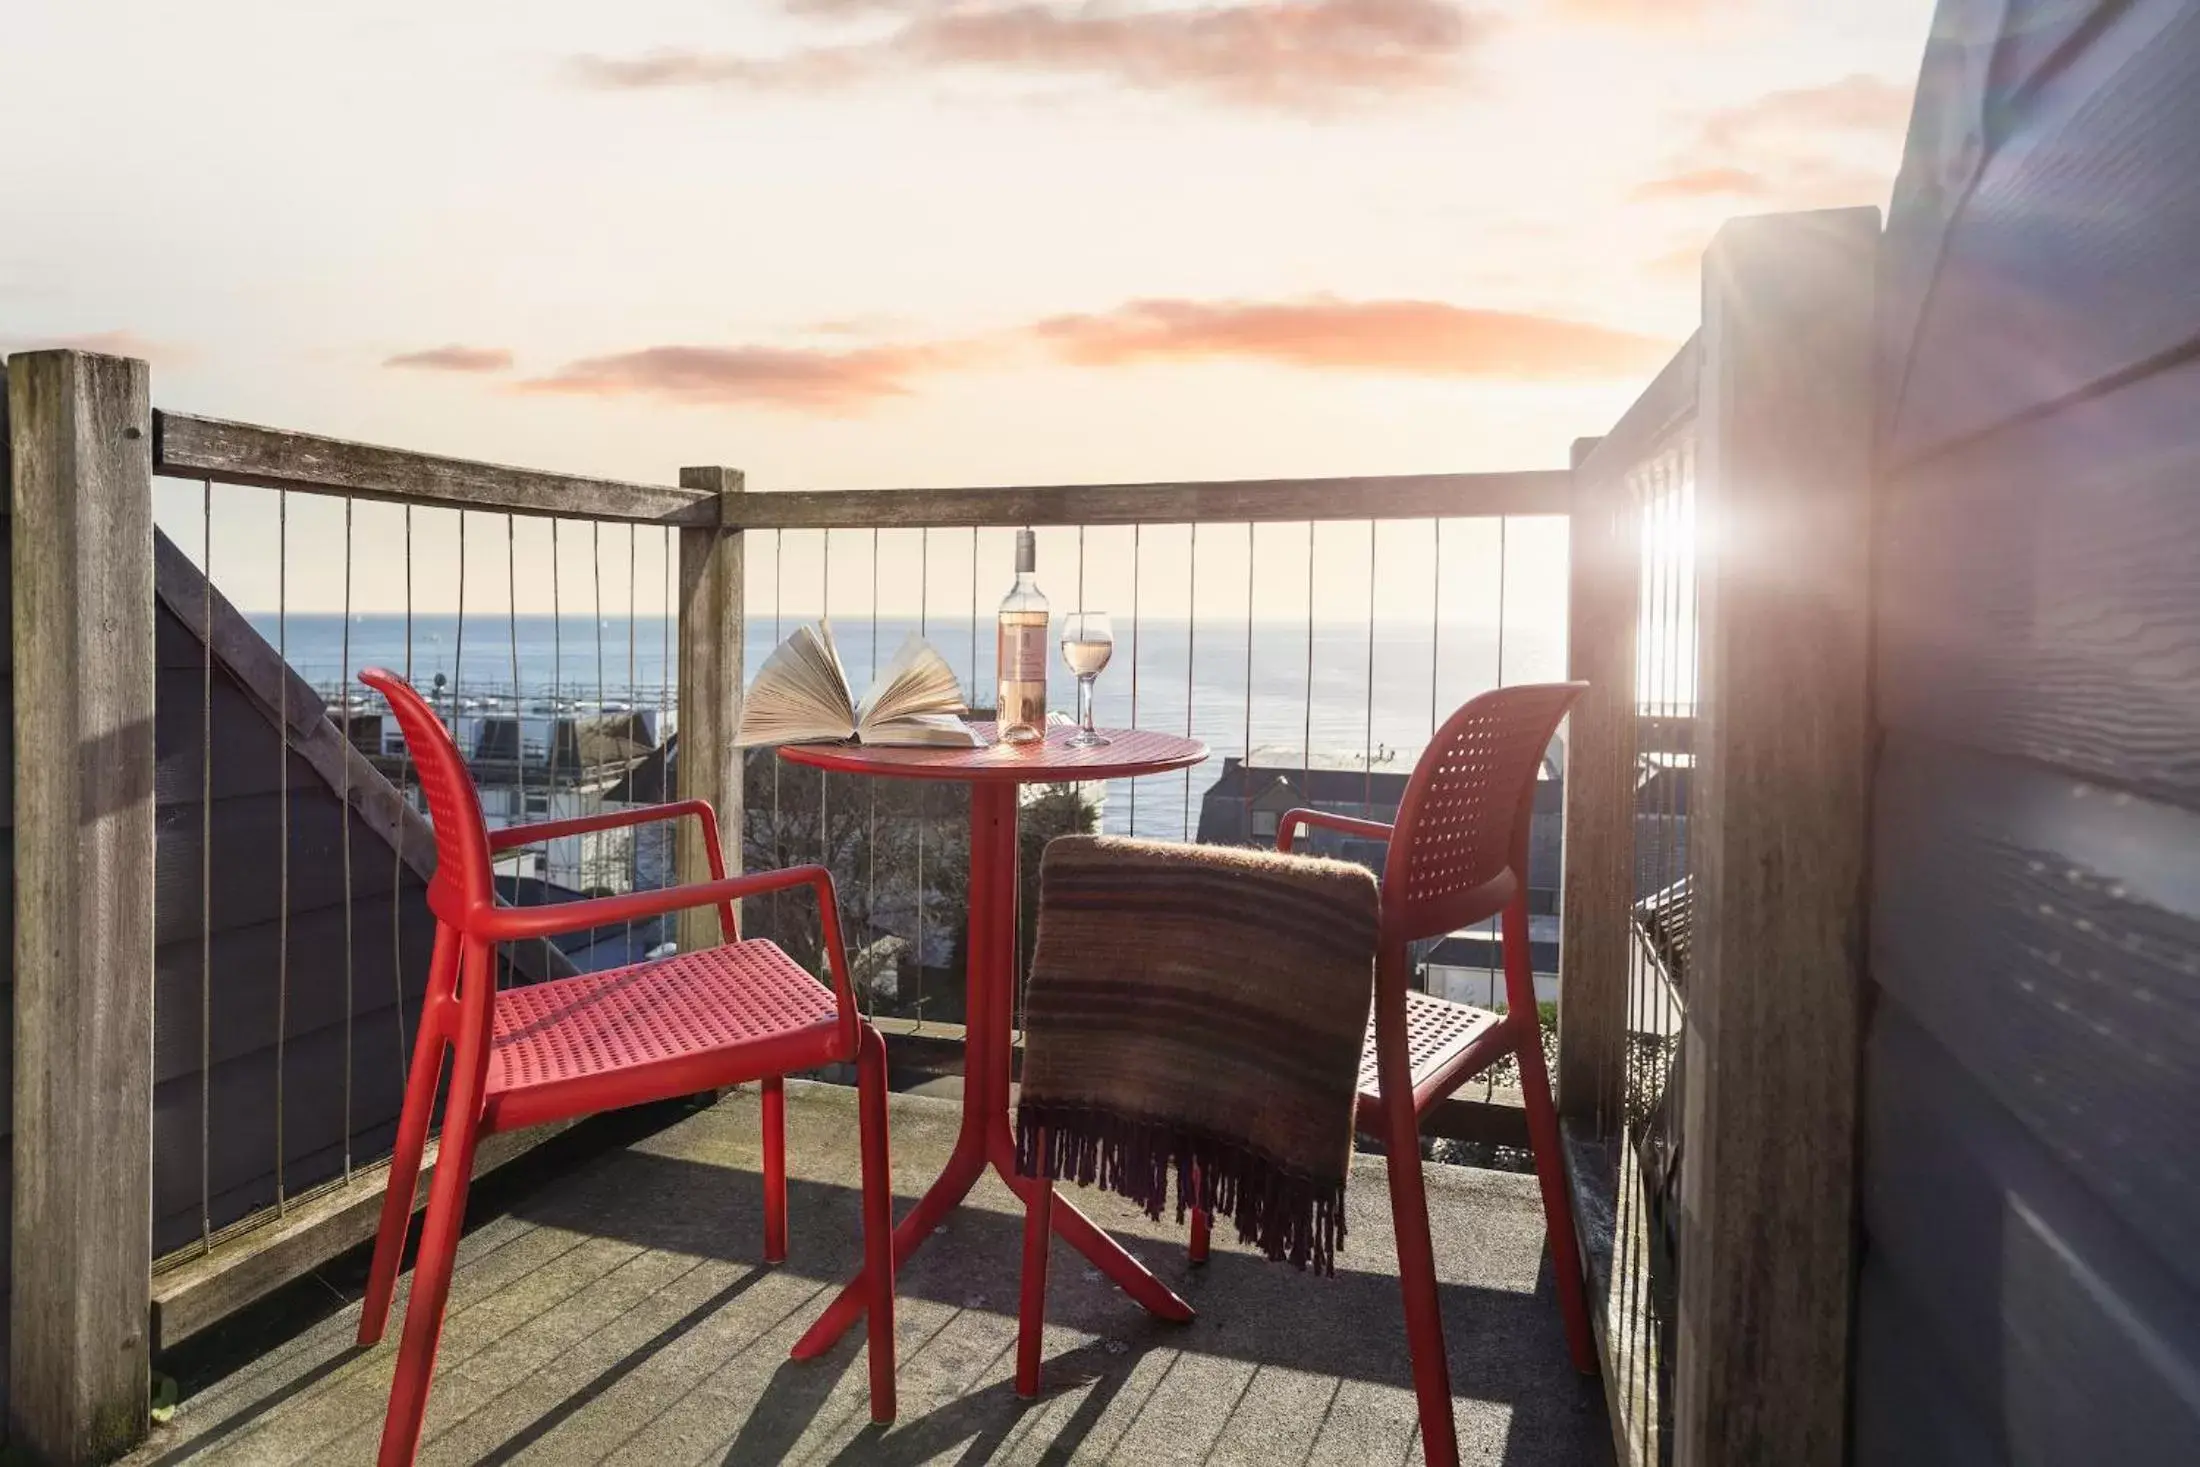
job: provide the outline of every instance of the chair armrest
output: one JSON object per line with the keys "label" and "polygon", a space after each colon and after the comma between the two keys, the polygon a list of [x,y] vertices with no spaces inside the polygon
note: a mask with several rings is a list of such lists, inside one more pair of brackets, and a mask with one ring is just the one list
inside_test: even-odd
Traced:
{"label": "chair armrest", "polygon": [[715,812],[707,801],[694,799],[531,824],[506,827],[489,832],[489,844],[492,854],[543,841],[615,828],[669,821],[692,816],[701,821],[714,879],[723,879],[724,867]]}
{"label": "chair armrest", "polygon": [[1391,837],[1394,828],[1391,824],[1365,819],[1332,814],[1305,808],[1294,808],[1279,818],[1277,830],[1277,850],[1289,854],[1299,826],[1314,826],[1386,841]]}
{"label": "chair armrest", "polygon": [[497,906],[486,909],[471,924],[482,941],[499,942],[544,938],[613,925],[806,885],[815,886],[828,906],[835,899],[830,874],[820,866],[802,866],[684,885],[574,901],[524,906]]}

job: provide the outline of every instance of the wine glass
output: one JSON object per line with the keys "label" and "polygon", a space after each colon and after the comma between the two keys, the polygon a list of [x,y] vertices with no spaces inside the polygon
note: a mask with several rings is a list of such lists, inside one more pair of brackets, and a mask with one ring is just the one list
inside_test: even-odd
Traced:
{"label": "wine glass", "polygon": [[1061,646],[1064,662],[1078,679],[1079,731],[1065,741],[1067,747],[1086,748],[1106,746],[1112,741],[1095,731],[1093,719],[1093,682],[1111,659],[1114,642],[1111,623],[1106,612],[1080,611],[1068,614],[1063,623]]}

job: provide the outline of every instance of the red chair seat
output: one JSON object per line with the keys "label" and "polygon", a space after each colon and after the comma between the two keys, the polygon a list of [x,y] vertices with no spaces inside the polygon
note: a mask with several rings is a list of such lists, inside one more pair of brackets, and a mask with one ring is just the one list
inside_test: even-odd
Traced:
{"label": "red chair seat", "polygon": [[839,1017],[834,994],[769,940],[749,940],[572,978],[505,990],[497,995],[487,1077],[486,1121],[494,1129],[509,1129],[676,1093],[822,1065],[833,1058]]}
{"label": "red chair seat", "polygon": [[[1476,1041],[1491,1033],[1503,1022],[1504,1016],[1410,989],[1405,994],[1410,1076],[1417,1091],[1431,1077],[1457,1062]],[[1362,1053],[1357,1084],[1362,1117],[1379,1116],[1380,1089],[1376,1053],[1375,1017],[1371,1010]]]}

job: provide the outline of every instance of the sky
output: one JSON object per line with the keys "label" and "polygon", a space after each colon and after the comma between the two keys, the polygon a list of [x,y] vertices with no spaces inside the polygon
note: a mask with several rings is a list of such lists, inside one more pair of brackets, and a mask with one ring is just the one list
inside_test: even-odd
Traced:
{"label": "sky", "polygon": [[[1726,217],[1887,199],[1931,11],[1925,0],[671,0],[334,6],[7,1],[0,70],[0,351],[63,343],[148,357],[158,406],[541,468],[670,483],[683,463],[740,466],[752,490],[1245,478],[1562,467],[1572,439],[1608,428],[1697,321],[1700,250]],[[291,496],[287,556],[278,559],[271,495],[216,489],[216,582],[246,606],[340,607],[342,505]],[[478,591],[546,610],[547,527],[471,517],[467,568]],[[353,605],[386,608],[403,596],[401,515],[363,504],[353,517]],[[422,513],[415,524],[415,600],[450,606],[457,567],[453,517]],[[163,487],[160,521],[194,552],[203,535],[197,486]],[[1198,575],[1244,600],[1245,554],[1210,534]],[[661,599],[662,545],[643,532],[634,599]],[[886,602],[914,603],[908,554],[881,555]],[[1383,584],[1448,570],[1412,535],[1396,553],[1424,557]],[[1495,560],[1458,535],[1458,570],[1486,579]],[[605,555],[606,600],[625,600],[625,551]]]}

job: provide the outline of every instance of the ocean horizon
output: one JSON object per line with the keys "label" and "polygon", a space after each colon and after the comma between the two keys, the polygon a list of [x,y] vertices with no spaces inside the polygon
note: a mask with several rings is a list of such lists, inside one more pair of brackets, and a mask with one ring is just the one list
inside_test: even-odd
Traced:
{"label": "ocean horizon", "polygon": [[[1563,630],[1507,626],[1501,655],[1497,628],[1484,624],[1377,624],[1294,621],[1142,618],[1136,629],[1120,621],[1115,656],[1096,682],[1095,711],[1099,725],[1180,731],[1207,743],[1215,756],[1197,771],[1136,781],[1141,832],[1182,835],[1197,824],[1197,797],[1221,771],[1223,759],[1263,748],[1312,751],[1399,773],[1410,768],[1443,714],[1499,681],[1534,681],[1563,676]],[[363,666],[384,665],[428,687],[439,674],[462,706],[485,712],[508,710],[515,681],[525,707],[655,707],[677,715],[665,668],[678,651],[666,618],[483,614],[425,614],[307,613],[252,612],[247,618],[307,681],[333,698]],[[859,697],[907,636],[921,631],[954,669],[975,706],[990,706],[996,659],[991,618],[982,616],[974,639],[969,621],[867,615],[833,622],[834,639]],[[750,679],[785,634],[812,616],[784,613],[777,619],[751,616],[744,640],[745,674]],[[1049,658],[1049,707],[1074,714],[1076,682],[1057,655]],[[1132,797],[1126,780],[1109,789],[1105,826],[1125,828]]]}

